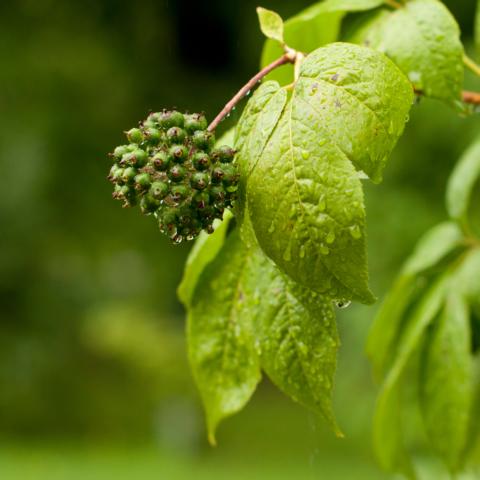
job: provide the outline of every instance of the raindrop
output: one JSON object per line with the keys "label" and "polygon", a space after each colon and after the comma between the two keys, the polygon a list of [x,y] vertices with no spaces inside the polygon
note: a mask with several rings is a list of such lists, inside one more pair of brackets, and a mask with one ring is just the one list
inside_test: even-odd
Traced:
{"label": "raindrop", "polygon": [[335,301],[334,302],[335,306],[340,309],[344,309],[348,308],[351,304],[351,301],[345,300],[337,300]]}
{"label": "raindrop", "polygon": [[359,239],[362,237],[362,233],[360,228],[359,225],[354,225],[350,227],[349,228],[349,232],[353,239]]}
{"label": "raindrop", "polygon": [[321,244],[319,248],[320,253],[323,255],[328,255],[330,252],[330,248],[323,244]]}
{"label": "raindrop", "polygon": [[332,231],[330,231],[326,237],[326,239],[325,239],[328,244],[332,244],[335,240],[335,233]]}
{"label": "raindrop", "polygon": [[310,155],[310,152],[306,150],[302,150],[302,156],[304,159],[308,159]]}

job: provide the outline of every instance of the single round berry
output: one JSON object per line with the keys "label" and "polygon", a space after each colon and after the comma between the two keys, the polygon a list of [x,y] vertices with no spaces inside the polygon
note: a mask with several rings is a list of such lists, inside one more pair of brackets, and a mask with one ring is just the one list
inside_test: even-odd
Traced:
{"label": "single round berry", "polygon": [[124,155],[120,163],[124,166],[134,166],[139,168],[143,166],[147,163],[148,159],[147,153],[143,150],[137,148],[131,152]]}
{"label": "single round berry", "polygon": [[215,138],[213,134],[209,132],[201,130],[198,130],[193,133],[192,140],[193,144],[198,148],[203,150],[208,151],[212,148],[215,142]]}
{"label": "single round berry", "polygon": [[223,179],[225,174],[224,171],[222,167],[215,167],[212,172],[212,183],[215,184],[219,184],[221,183]]}
{"label": "single round berry", "polygon": [[225,201],[226,194],[225,189],[220,185],[215,185],[217,186],[212,186],[212,187],[209,191],[210,194],[212,198],[216,203]]}
{"label": "single round berry", "polygon": [[122,179],[125,184],[129,184],[130,185],[134,183],[135,178],[137,174],[137,170],[135,168],[131,167],[126,167],[128,168],[125,168],[122,175]]}
{"label": "single round berry", "polygon": [[160,206],[160,202],[151,195],[149,194],[145,194],[140,201],[140,207],[143,214],[147,214],[147,215],[155,212]]}
{"label": "single round berry", "polygon": [[183,127],[184,123],[184,116],[181,112],[175,111],[167,111],[163,112],[159,115],[158,122],[161,128],[166,129],[173,127]]}
{"label": "single round berry", "polygon": [[228,187],[233,185],[237,183],[237,173],[235,167],[232,165],[227,164],[222,166],[223,173],[223,177],[222,182],[224,186]]}
{"label": "single round berry", "polygon": [[117,171],[121,168],[117,165],[119,164],[114,164],[111,168],[107,177],[108,180],[114,182],[114,181]]}
{"label": "single round berry", "polygon": [[189,193],[189,189],[184,185],[176,185],[171,188],[171,194],[172,198],[175,202],[179,202],[183,200],[187,197]]}
{"label": "single round berry", "polygon": [[179,182],[183,180],[186,174],[186,170],[183,166],[176,164],[178,165],[174,165],[170,170],[169,169],[168,176],[172,182]]}
{"label": "single round berry", "polygon": [[204,152],[198,152],[194,154],[192,161],[194,166],[197,170],[202,171],[208,169],[210,165],[210,159],[208,155]]}
{"label": "single round berry", "polygon": [[126,135],[128,139],[131,143],[139,144],[143,142],[144,140],[144,135],[140,128],[133,128],[126,132]]}
{"label": "single round berry", "polygon": [[224,145],[217,148],[211,153],[213,159],[216,161],[223,163],[229,163],[233,161],[235,154],[235,150],[228,146]]}
{"label": "single round berry", "polygon": [[152,159],[152,163],[153,165],[156,170],[163,171],[167,170],[167,169],[170,164],[170,159],[168,155],[163,151],[160,151],[155,154]]}
{"label": "single round berry", "polygon": [[150,127],[145,130],[145,137],[147,141],[150,145],[158,145],[162,139],[162,135],[161,131],[156,128]]}
{"label": "single round berry", "polygon": [[171,144],[179,144],[183,143],[186,137],[186,132],[182,128],[176,127],[170,127],[172,128],[168,129],[166,134],[167,142]]}
{"label": "single round berry", "polygon": [[205,191],[204,191],[196,193],[193,197],[192,202],[195,208],[199,209],[203,209],[209,204],[210,198],[209,194]]}
{"label": "single round berry", "polygon": [[151,183],[151,176],[147,173],[141,173],[135,176],[135,188],[141,191],[147,190],[150,187]]}
{"label": "single round berry", "polygon": [[193,114],[185,115],[185,120],[184,127],[189,133],[193,133],[198,130],[204,130],[208,127],[208,122],[203,114],[195,113]]}
{"label": "single round berry", "polygon": [[192,187],[198,190],[202,190],[206,188],[208,184],[210,179],[208,173],[199,172],[193,174],[190,180]]}
{"label": "single round berry", "polygon": [[169,155],[172,160],[177,163],[182,163],[187,159],[188,155],[188,148],[183,145],[173,145],[169,150]]}
{"label": "single round berry", "polygon": [[155,199],[160,200],[162,199],[168,194],[169,188],[167,183],[159,181],[156,181],[152,183],[149,193]]}
{"label": "single round berry", "polygon": [[117,160],[119,160],[126,154],[130,151],[127,145],[123,145],[115,148],[113,155]]}
{"label": "single round berry", "polygon": [[160,226],[169,230],[174,226],[177,220],[177,210],[174,208],[169,208],[165,210],[164,210],[162,214],[159,218],[160,224]]}
{"label": "single round berry", "polygon": [[113,174],[112,181],[115,183],[123,184],[123,177],[124,169],[119,167],[117,167]]}

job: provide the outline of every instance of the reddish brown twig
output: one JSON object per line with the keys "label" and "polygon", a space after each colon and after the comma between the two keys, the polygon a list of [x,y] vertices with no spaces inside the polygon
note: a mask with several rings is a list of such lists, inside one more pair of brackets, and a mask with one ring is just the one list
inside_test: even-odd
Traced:
{"label": "reddish brown twig", "polygon": [[260,71],[245,84],[225,106],[217,116],[210,124],[208,127],[208,131],[214,131],[221,121],[230,114],[230,113],[240,100],[246,96],[256,85],[261,80],[269,73],[280,66],[289,63],[295,63],[296,56],[296,52],[292,51],[288,51],[284,55],[265,67]]}

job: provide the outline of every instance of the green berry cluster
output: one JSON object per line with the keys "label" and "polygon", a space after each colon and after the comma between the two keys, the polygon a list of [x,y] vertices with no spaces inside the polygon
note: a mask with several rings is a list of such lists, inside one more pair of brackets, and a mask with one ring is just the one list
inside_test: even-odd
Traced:
{"label": "green berry cluster", "polygon": [[152,214],[158,219],[160,230],[166,234],[176,243],[195,238],[203,229],[210,233],[213,232],[213,220],[222,217],[225,208],[231,208],[235,199],[238,182],[238,172],[233,162],[235,151],[227,146],[215,147],[215,135],[207,129],[207,121],[203,113],[183,114],[177,111],[165,111],[151,114],[139,126],[126,132],[129,144],[117,147],[111,155],[115,161],[107,178],[114,184],[113,198],[123,201],[124,208],[139,204],[142,212],[147,215]]}

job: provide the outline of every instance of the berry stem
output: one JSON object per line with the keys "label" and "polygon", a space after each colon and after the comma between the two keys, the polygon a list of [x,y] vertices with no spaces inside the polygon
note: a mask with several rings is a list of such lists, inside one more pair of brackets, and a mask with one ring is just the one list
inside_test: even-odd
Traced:
{"label": "berry stem", "polygon": [[294,64],[297,57],[297,51],[289,51],[270,64],[265,67],[260,71],[245,84],[224,107],[217,116],[210,124],[208,127],[208,131],[213,132],[219,124],[233,109],[238,103],[242,99],[255,87],[257,83],[265,77],[269,73],[275,69],[285,64],[290,63]]}
{"label": "berry stem", "polygon": [[475,75],[480,76],[480,67],[475,61],[465,54],[464,54],[463,58],[463,62],[466,67],[475,74]]}

